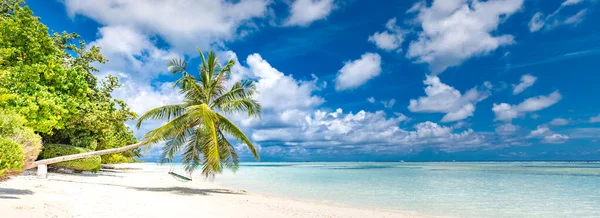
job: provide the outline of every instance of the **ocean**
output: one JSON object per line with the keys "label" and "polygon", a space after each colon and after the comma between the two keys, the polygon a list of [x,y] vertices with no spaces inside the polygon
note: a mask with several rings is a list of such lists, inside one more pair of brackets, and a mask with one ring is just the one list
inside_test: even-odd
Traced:
{"label": "ocean", "polygon": [[349,162],[345,163],[243,163],[237,173],[226,172],[222,175],[218,175],[215,181],[232,188],[241,189],[256,193],[297,199],[318,201],[367,208],[407,211],[425,215],[478,218],[531,217],[542,218],[565,217],[600,217],[600,163],[513,162],[499,163],[478,162],[424,163],[392,163]]}

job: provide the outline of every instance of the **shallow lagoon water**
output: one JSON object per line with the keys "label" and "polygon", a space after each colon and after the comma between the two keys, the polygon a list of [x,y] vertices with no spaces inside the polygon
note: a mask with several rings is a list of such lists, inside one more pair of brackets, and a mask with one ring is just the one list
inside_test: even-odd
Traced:
{"label": "shallow lagoon water", "polygon": [[236,174],[227,172],[217,177],[215,181],[231,187],[269,195],[319,201],[370,208],[407,211],[428,215],[465,217],[600,217],[600,163],[557,163],[535,162],[503,163],[371,163],[350,162],[346,163],[244,163]]}

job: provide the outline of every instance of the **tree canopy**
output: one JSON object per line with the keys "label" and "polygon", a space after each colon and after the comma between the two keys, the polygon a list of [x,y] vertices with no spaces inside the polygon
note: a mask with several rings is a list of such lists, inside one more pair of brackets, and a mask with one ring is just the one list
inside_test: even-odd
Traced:
{"label": "tree canopy", "polygon": [[[41,135],[44,143],[53,144],[67,144],[92,150],[120,147],[137,142],[131,130],[125,125],[126,121],[135,119],[137,115],[129,109],[126,103],[112,97],[112,91],[120,86],[118,78],[110,75],[103,79],[98,79],[94,74],[97,70],[93,65],[106,63],[108,61],[100,52],[100,47],[88,46],[76,33],[52,32],[45,26],[21,0],[2,0],[0,4],[0,109],[13,111],[24,117],[26,121],[25,125]],[[124,162],[135,161],[135,156],[139,156],[139,149],[114,156],[106,156],[106,162]]]}

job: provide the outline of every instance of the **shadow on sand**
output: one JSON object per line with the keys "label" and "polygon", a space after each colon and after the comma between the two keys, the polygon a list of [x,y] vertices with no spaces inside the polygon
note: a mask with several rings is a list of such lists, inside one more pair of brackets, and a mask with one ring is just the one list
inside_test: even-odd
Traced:
{"label": "shadow on sand", "polygon": [[63,182],[76,183],[86,184],[101,185],[119,187],[125,188],[138,191],[161,192],[166,192],[179,195],[185,195],[189,196],[196,195],[207,196],[213,194],[246,194],[242,191],[238,191],[226,189],[203,189],[199,188],[179,187],[140,187],[124,185],[116,184],[103,183],[91,182],[79,181],[59,179],[51,179],[51,180]]}
{"label": "shadow on sand", "polygon": [[34,192],[30,190],[24,189],[18,189],[4,188],[0,188],[0,199],[20,199],[17,197],[12,195],[32,195]]}

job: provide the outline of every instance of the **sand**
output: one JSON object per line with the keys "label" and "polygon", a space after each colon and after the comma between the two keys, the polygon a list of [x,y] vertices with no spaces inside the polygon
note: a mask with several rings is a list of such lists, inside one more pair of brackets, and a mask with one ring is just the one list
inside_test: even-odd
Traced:
{"label": "sand", "polygon": [[150,172],[142,170],[110,170],[113,172],[103,172],[83,175],[50,173],[48,179],[39,179],[32,175],[22,175],[0,183],[0,218],[49,217],[88,217],[92,218],[123,217],[255,217],[262,218],[283,217],[426,217],[414,213],[366,209],[309,201],[288,199],[261,195],[240,190],[229,189],[212,182],[203,181],[181,182],[164,173]]}

